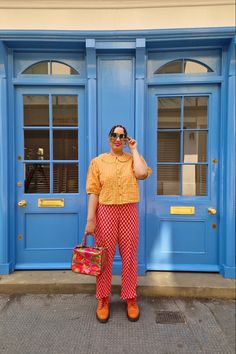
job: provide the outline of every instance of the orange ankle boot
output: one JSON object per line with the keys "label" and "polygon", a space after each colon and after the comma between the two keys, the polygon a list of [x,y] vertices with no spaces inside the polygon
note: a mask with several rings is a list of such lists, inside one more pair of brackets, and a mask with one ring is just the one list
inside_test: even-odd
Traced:
{"label": "orange ankle boot", "polygon": [[106,297],[98,300],[98,305],[96,313],[96,316],[99,322],[104,323],[106,323],[108,321],[109,317],[109,297]]}
{"label": "orange ankle boot", "polygon": [[134,322],[138,320],[140,315],[140,311],[136,301],[136,298],[132,298],[134,299],[127,299],[127,316],[130,321]]}

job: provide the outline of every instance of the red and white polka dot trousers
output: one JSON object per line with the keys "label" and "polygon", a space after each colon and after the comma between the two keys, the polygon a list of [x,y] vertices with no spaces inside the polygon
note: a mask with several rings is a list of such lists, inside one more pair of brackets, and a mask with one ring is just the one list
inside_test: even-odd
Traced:
{"label": "red and white polka dot trousers", "polygon": [[136,203],[128,203],[130,204],[114,205],[107,205],[99,204],[96,213],[96,231],[95,236],[97,245],[105,247],[108,249],[108,265],[104,272],[96,278],[96,298],[99,299],[109,296],[111,293],[112,265],[116,249],[116,245],[118,244],[119,250],[121,256],[122,262],[121,291],[120,299],[128,299],[136,297],[136,292],[138,272],[137,271],[138,262],[137,258],[138,242],[138,209]]}

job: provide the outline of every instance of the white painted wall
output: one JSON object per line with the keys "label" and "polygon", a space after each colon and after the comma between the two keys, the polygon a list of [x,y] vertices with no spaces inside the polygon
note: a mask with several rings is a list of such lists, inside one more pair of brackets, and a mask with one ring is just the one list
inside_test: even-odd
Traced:
{"label": "white painted wall", "polygon": [[128,30],[182,28],[219,27],[230,26],[235,26],[235,2],[231,0],[148,0],[86,0],[39,0],[0,0],[0,30],[4,29],[38,30]]}

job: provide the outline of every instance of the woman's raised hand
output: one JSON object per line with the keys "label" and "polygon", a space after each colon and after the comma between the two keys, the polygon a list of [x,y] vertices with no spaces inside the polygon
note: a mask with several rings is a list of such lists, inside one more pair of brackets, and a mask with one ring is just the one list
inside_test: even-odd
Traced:
{"label": "woman's raised hand", "polygon": [[129,151],[135,150],[137,147],[137,141],[134,139],[130,137],[127,137],[128,141],[127,141],[129,149],[131,150]]}

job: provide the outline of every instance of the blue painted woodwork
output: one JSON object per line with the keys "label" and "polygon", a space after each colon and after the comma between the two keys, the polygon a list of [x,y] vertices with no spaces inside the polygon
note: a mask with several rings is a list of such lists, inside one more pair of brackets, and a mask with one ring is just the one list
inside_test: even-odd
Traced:
{"label": "blue painted woodwork", "polygon": [[[157,47],[156,42],[167,40],[170,47],[172,42],[176,40],[178,45],[189,41],[185,47],[191,46],[194,47],[195,43],[198,45],[203,45],[203,41],[206,40],[208,44],[215,45],[221,45],[225,44],[225,40],[234,38],[235,32],[235,27],[208,27],[206,28],[188,28],[168,29],[136,30],[132,31],[128,30],[104,30],[84,31],[72,30],[73,31],[64,30],[0,30],[1,40],[9,41],[15,48],[19,39],[24,41],[25,39],[32,47],[32,43],[36,46],[35,40],[43,40],[43,48],[50,48],[52,44],[57,49],[59,48],[55,44],[57,40],[60,49],[62,45],[62,41],[68,40],[64,43],[68,45],[67,49],[72,47],[74,48],[83,47],[84,45],[85,38],[92,38],[99,39],[104,41],[104,47],[107,40],[112,38],[113,48],[116,48],[114,42],[116,42],[119,49],[119,42],[125,39],[125,41],[131,41],[142,37],[152,44],[153,41],[152,47]],[[26,45],[18,43],[21,48]],[[195,40],[199,42],[190,42],[190,40]],[[109,42],[106,48],[110,48]],[[69,43],[71,47],[67,44]]]}
{"label": "blue painted woodwork", "polygon": [[[83,88],[71,88],[25,87],[16,89],[16,106],[15,110],[16,124],[15,138],[16,140],[16,147],[15,156],[21,155],[23,158],[21,161],[15,159],[16,169],[16,181],[22,181],[23,187],[16,187],[16,202],[23,199],[27,201],[27,206],[24,208],[17,208],[17,218],[16,233],[22,235],[22,240],[16,240],[16,269],[24,269],[26,263],[28,269],[36,264],[41,269],[63,267],[70,268],[71,260],[72,248],[82,240],[85,225],[86,195],[84,187],[85,183],[86,169],[86,146],[85,141],[86,135],[84,113],[85,100]],[[52,188],[50,193],[24,193],[24,164],[28,160],[24,161],[23,120],[23,95],[45,95],[49,95],[49,103],[51,100],[51,95],[78,95],[78,127],[74,128],[78,131],[79,143],[78,150],[79,176],[78,180],[79,186],[79,193],[52,193]],[[64,198],[65,204],[64,208],[38,208],[38,198]],[[51,181],[50,185],[52,186],[53,173],[51,168]],[[41,130],[46,129],[41,127],[34,127],[34,130],[40,129]],[[65,128],[57,126],[57,130],[64,130]],[[52,154],[47,162],[52,163]],[[50,123],[52,120],[52,116],[50,112]],[[30,160],[32,162],[38,163],[39,161]],[[49,149],[52,150],[52,141]],[[60,159],[55,162],[59,163]]]}
{"label": "blue painted woodwork", "polygon": [[[147,243],[146,252],[147,269],[177,270],[186,269],[186,264],[193,271],[202,271],[203,265],[207,265],[207,269],[214,271],[218,270],[218,229],[219,225],[218,204],[218,191],[219,175],[218,177],[219,164],[213,165],[211,160],[216,159],[219,163],[219,153],[218,149],[219,143],[219,94],[217,86],[188,86],[187,88],[183,86],[162,86],[149,88],[149,123],[146,131],[149,143],[147,146],[147,154],[149,163],[153,170],[153,173],[147,181],[147,236],[146,241]],[[208,172],[207,179],[208,191],[207,196],[185,196],[157,195],[157,140],[156,136],[157,126],[157,101],[158,97],[202,96],[203,95],[209,96],[208,117],[208,125],[209,129],[208,136]],[[170,215],[170,206],[180,206],[195,206],[196,211],[194,215]],[[209,215],[207,210],[210,206],[218,210],[216,215]],[[213,223],[217,224],[217,229],[212,228]]]}
{"label": "blue painted woodwork", "polygon": [[2,274],[7,274],[12,271],[13,266],[9,259],[10,249],[10,244],[8,236],[9,234],[9,214],[8,203],[9,197],[8,190],[7,185],[8,187],[8,159],[6,158],[8,150],[8,142],[7,138],[8,124],[7,97],[7,50],[3,43],[0,41],[0,263],[1,267],[0,270]]}
{"label": "blue painted woodwork", "polygon": [[[235,278],[235,191],[235,130],[235,60],[234,56],[235,44],[235,28],[217,28],[127,31],[0,31],[0,39],[5,40],[0,45],[0,137],[0,149],[0,274],[12,272],[16,260],[15,253],[18,243],[16,238],[18,225],[15,215],[17,199],[14,192],[16,187],[15,165],[17,166],[14,130],[15,89],[17,94],[22,90],[49,90],[60,89],[67,92],[84,89],[84,168],[82,175],[84,186],[87,169],[90,159],[107,147],[106,138],[111,108],[102,100],[103,96],[101,90],[104,86],[107,99],[111,98],[103,74],[110,71],[114,79],[115,69],[109,68],[108,60],[113,60],[120,73],[119,61],[126,62],[126,69],[132,67],[132,75],[121,73],[121,77],[128,87],[133,79],[133,92],[125,97],[123,108],[118,107],[118,111],[129,115],[130,130],[138,140],[140,151],[148,161],[149,165],[153,166],[151,147],[153,142],[147,132],[151,129],[153,109],[146,94],[161,90],[166,93],[180,94],[185,90],[189,92],[195,88],[199,94],[206,92],[210,95],[218,97],[216,102],[220,102],[218,136],[213,134],[213,140],[218,141],[220,147],[218,156],[219,160],[217,178],[213,179],[212,189],[216,188],[217,202],[217,229],[210,231],[217,235],[217,245],[205,244],[212,247],[214,262],[197,263],[197,257],[204,253],[204,238],[199,238],[193,233],[192,247],[196,248],[196,263],[188,263],[189,259],[181,258],[181,264],[177,262],[179,258],[170,258],[164,263],[158,264],[158,269],[182,270],[219,271],[224,277]],[[152,190],[154,183],[155,170],[151,178],[146,182],[140,182],[141,200],[139,207],[140,219],[139,274],[143,274],[148,267],[144,264],[149,262],[150,250],[150,230],[152,236],[155,232],[156,218],[152,216],[162,207],[166,210],[161,196],[159,207],[153,200]],[[184,222],[186,229],[191,231],[194,222],[201,235],[203,228],[207,229],[209,223],[204,212],[207,200],[201,197],[194,201],[198,207],[199,217],[184,220],[178,216],[170,220],[164,216],[158,227],[162,234],[169,230],[169,238],[178,252],[191,250],[191,244],[175,243]],[[151,64],[156,70],[162,62],[167,62],[180,56],[199,60],[213,68],[214,73],[190,75],[152,75]],[[51,59],[63,61],[80,72],[79,77],[38,77],[33,79],[20,74],[25,67],[44,59]],[[21,259],[21,269],[38,269],[42,267],[42,261]],[[82,198],[78,227],[82,231],[86,218],[86,198]],[[52,264],[44,262],[44,267],[53,268],[69,268],[68,261],[54,259]],[[120,272],[120,261],[117,256],[113,272]],[[67,214],[73,221],[76,214],[73,208]],[[29,210],[28,220],[34,220],[35,211]],[[65,245],[66,240],[62,238],[58,254]],[[187,203],[187,198],[175,198],[182,203]],[[46,222],[46,230],[50,231],[50,223]],[[70,242],[73,242],[74,224]],[[187,241],[185,233],[183,240]],[[162,247],[167,247],[165,241]],[[218,260],[214,258],[217,253]],[[105,118],[101,115],[105,112]]]}
{"label": "blue painted woodwork", "polygon": [[[144,155],[145,153],[146,140],[145,139],[145,106],[144,102],[145,92],[146,61],[146,42],[144,38],[136,38],[136,59],[135,82],[135,137],[138,143],[138,151]],[[146,268],[145,245],[145,228],[146,216],[145,203],[146,199],[144,185],[145,187],[145,182],[139,181],[140,194],[139,211],[139,251],[138,255],[139,269],[139,274],[144,274]]]}
{"label": "blue painted woodwork", "polygon": [[[78,220],[80,216],[78,213],[69,213],[63,210],[63,213],[54,212],[52,213],[48,213],[46,208],[37,213],[25,213],[25,232],[23,240],[25,250],[38,252],[39,251],[46,251],[51,250],[50,257],[54,257],[58,260],[55,250],[60,250],[61,254],[65,250],[69,250],[69,258],[71,254],[71,248],[78,243],[79,233]],[[64,256],[60,254],[59,260],[63,261]],[[48,255],[46,255],[46,262],[49,263]],[[53,198],[53,195],[49,196]]]}
{"label": "blue painted woodwork", "polygon": [[[21,78],[25,76],[27,77],[30,75],[21,75],[25,69],[39,62],[47,60],[57,60],[70,66],[79,72],[79,78],[85,78],[85,68],[84,53],[61,53],[53,52],[41,53],[26,51],[22,53],[16,52],[14,55],[14,68],[13,75],[15,78],[21,76]],[[69,76],[63,75],[59,75],[60,78],[70,78]],[[46,77],[49,75],[32,75],[35,76],[42,77]]]}
{"label": "blue painted woodwork", "polygon": [[86,57],[87,67],[87,82],[88,92],[87,103],[88,131],[88,136],[90,137],[88,140],[88,160],[89,158],[88,164],[89,166],[89,161],[97,155],[97,115],[96,117],[97,111],[97,83],[96,62],[95,39],[86,39],[86,53],[87,59]]}
{"label": "blue painted woodwork", "polygon": [[[198,74],[193,75],[197,77],[201,76],[205,76],[209,77],[221,74],[221,60],[222,58],[220,49],[200,49],[202,50],[197,49],[193,50],[176,50],[172,51],[166,50],[165,51],[161,50],[156,51],[156,50],[149,51],[149,56],[147,72],[147,77],[150,78],[156,77],[160,79],[162,75],[155,74],[155,71],[159,69],[166,64],[171,61],[181,59],[185,59],[196,60],[197,62],[207,66],[214,71],[206,73]],[[190,76],[187,74],[178,74],[178,76]],[[177,74],[166,74],[170,77]]]}
{"label": "blue painted woodwork", "polygon": [[106,56],[98,56],[98,153],[109,151],[108,138],[109,129],[114,125],[119,124],[125,125],[130,136],[134,136],[134,58],[130,57],[122,57],[116,56],[116,57],[108,55]]}
{"label": "blue painted woodwork", "polygon": [[227,137],[225,140],[224,148],[223,152],[225,157],[223,160],[222,167],[225,172],[224,182],[225,190],[225,201],[223,201],[222,219],[224,227],[221,229],[225,236],[225,242],[223,247],[224,253],[222,256],[222,260],[221,273],[227,278],[236,278],[236,198],[236,120],[236,108],[235,104],[236,90],[236,56],[235,51],[236,35],[231,41],[227,55],[227,64],[224,69],[225,71],[225,77],[229,80],[226,80],[227,84],[226,89],[224,92],[224,101],[223,109],[225,119],[222,129]]}

